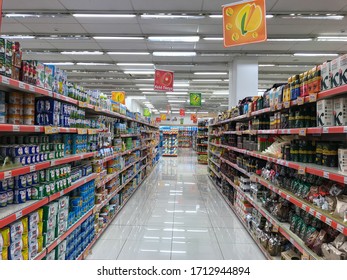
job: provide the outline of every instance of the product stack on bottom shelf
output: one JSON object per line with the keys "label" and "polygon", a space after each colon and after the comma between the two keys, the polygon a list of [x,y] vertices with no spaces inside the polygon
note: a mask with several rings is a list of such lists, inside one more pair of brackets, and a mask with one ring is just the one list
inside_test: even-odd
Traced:
{"label": "product stack on bottom shelf", "polygon": [[237,215],[260,248],[269,259],[310,259],[347,260],[347,185],[346,154],[347,112],[346,55],[331,62],[328,62],[309,71],[289,78],[287,84],[279,85],[265,92],[263,96],[245,99],[240,102],[241,105],[223,114],[222,118],[211,123],[209,127],[209,176],[231,208]]}
{"label": "product stack on bottom shelf", "polygon": [[178,155],[178,129],[176,128],[171,128],[171,129],[163,131],[163,157],[177,157]]}
{"label": "product stack on bottom shelf", "polygon": [[198,129],[196,139],[196,150],[198,157],[198,163],[201,164],[207,165],[208,163],[208,158],[207,154],[208,146],[208,122],[205,120],[199,120],[198,125]]}
{"label": "product stack on bottom shelf", "polygon": [[[0,247],[0,260],[36,260],[41,259],[54,260],[65,260],[84,259],[91,248],[133,194],[141,185],[159,159],[159,130],[150,120],[130,111],[123,105],[107,98],[98,91],[86,91],[81,87],[62,80],[60,70],[51,66],[38,77],[30,76],[30,84],[12,79],[4,76],[0,76],[0,109],[6,108],[0,119]],[[41,83],[53,68],[49,82],[60,81],[53,87]],[[18,69],[25,75],[27,63],[23,62]]]}

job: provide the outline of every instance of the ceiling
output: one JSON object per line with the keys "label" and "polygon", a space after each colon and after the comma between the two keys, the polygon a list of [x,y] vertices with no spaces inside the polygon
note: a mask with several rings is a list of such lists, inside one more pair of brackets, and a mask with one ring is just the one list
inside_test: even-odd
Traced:
{"label": "ceiling", "polygon": [[[47,62],[67,62],[73,65],[60,65],[59,67],[67,70],[69,79],[89,89],[99,89],[107,94],[114,90],[125,90],[128,96],[146,96],[140,102],[150,102],[157,111],[166,110],[168,102],[174,109],[184,107],[189,110],[189,103],[177,102],[189,99],[187,94],[171,95],[153,92],[153,68],[173,70],[175,74],[175,91],[187,92],[196,91],[203,93],[203,104],[201,111],[219,111],[227,104],[227,96],[212,94],[216,91],[228,91],[228,75],[229,63],[237,56],[251,56],[259,60],[259,89],[265,89],[275,83],[287,81],[288,76],[305,71],[314,65],[332,58],[326,54],[341,54],[347,52],[347,36],[347,4],[346,0],[315,1],[289,0],[267,0],[267,25],[269,42],[224,49],[222,40],[207,40],[222,37],[221,5],[232,2],[227,0],[89,0],[3,0],[4,15],[2,25],[2,35],[12,35],[33,36],[15,40],[20,41],[24,52],[24,59],[32,59]],[[198,42],[159,42],[150,40],[150,36],[199,36]],[[155,56],[153,52],[195,52],[195,56]],[[319,41],[319,36],[346,36],[332,41]],[[296,56],[297,53],[313,53],[321,55],[309,56]],[[100,53],[88,53],[84,55],[71,54],[71,51],[79,52],[83,51]],[[129,15],[122,17],[102,17],[106,14],[111,15]],[[79,17],[74,14],[93,14],[94,16]],[[135,63],[144,65],[119,65],[119,63]],[[117,39],[94,38],[96,37],[122,37]],[[211,74],[201,74],[207,71]]]}

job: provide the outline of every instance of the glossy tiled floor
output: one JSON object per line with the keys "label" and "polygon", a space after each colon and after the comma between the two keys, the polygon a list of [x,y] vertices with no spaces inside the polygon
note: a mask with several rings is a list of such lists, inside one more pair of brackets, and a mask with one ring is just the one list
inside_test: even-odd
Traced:
{"label": "glossy tiled floor", "polygon": [[166,260],[207,259],[253,259],[260,260],[265,259],[263,255],[234,214],[224,201],[210,181],[207,175],[207,166],[198,165],[195,153],[189,150],[182,150],[178,158],[163,158],[150,176],[135,194],[92,249],[91,254],[87,259],[108,260],[120,259],[131,260],[139,259],[143,260],[162,259]]}

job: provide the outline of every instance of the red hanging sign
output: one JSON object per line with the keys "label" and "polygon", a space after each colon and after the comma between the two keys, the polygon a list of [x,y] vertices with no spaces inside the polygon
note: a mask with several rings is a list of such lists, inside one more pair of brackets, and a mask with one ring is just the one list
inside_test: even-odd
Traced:
{"label": "red hanging sign", "polygon": [[161,121],[161,117],[157,117],[156,120],[157,123],[160,123]]}
{"label": "red hanging sign", "polygon": [[185,115],[185,110],[181,108],[180,111],[180,116],[184,117]]}
{"label": "red hanging sign", "polygon": [[173,90],[174,76],[174,72],[170,71],[162,70],[155,70],[155,74],[154,89],[160,91],[165,91],[172,92]]}

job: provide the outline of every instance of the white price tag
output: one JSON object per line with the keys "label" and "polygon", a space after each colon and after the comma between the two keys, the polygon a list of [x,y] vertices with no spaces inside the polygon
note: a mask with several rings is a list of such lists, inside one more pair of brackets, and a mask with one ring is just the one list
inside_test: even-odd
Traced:
{"label": "white price tag", "polygon": [[339,224],[337,226],[337,230],[342,233],[343,233],[344,229],[344,226]]}
{"label": "white price tag", "polygon": [[344,133],[347,133],[347,126],[344,126]]}
{"label": "white price tag", "polygon": [[63,196],[64,195],[64,191],[61,191],[60,194],[60,196]]}
{"label": "white price tag", "polygon": [[304,204],[303,203],[301,208],[305,211],[306,211],[307,206]]}
{"label": "white price tag", "polygon": [[331,226],[332,220],[330,218],[326,217],[326,225],[327,223],[330,227]]}
{"label": "white price tag", "polygon": [[294,243],[294,239],[292,238],[290,238],[289,241],[293,244]]}
{"label": "white price tag", "polygon": [[329,179],[329,172],[324,171],[323,176],[324,178]]}
{"label": "white price tag", "polygon": [[55,166],[56,165],[56,161],[54,160],[51,161],[51,166]]}
{"label": "white price tag", "polygon": [[35,92],[35,87],[33,85],[29,85],[29,91],[34,92]]}
{"label": "white price tag", "polygon": [[347,177],[344,177],[344,184],[347,184]]}
{"label": "white price tag", "polygon": [[31,165],[30,168],[30,172],[35,172],[36,170],[36,166],[35,165]]}
{"label": "white price tag", "polygon": [[278,190],[278,193],[281,197],[282,195],[282,191],[280,190]]}
{"label": "white price tag", "polygon": [[8,77],[3,76],[2,79],[2,83],[5,84],[9,85],[10,81]]}
{"label": "white price tag", "polygon": [[315,214],[316,218],[318,218],[320,221],[322,217],[322,214],[318,212],[316,212],[316,216]]}
{"label": "white price tag", "polygon": [[48,95],[49,97],[53,97],[53,92],[52,91],[48,91]]}
{"label": "white price tag", "polygon": [[24,89],[25,89],[25,84],[23,82],[19,82],[19,88]]}
{"label": "white price tag", "polygon": [[12,128],[13,132],[19,132],[20,130],[20,126],[18,125],[13,125],[13,130]]}
{"label": "white price tag", "polygon": [[4,179],[8,179],[12,177],[12,171],[5,171],[4,174]]}
{"label": "white price tag", "polygon": [[323,133],[329,133],[329,127],[323,127]]}
{"label": "white price tag", "polygon": [[289,195],[287,195],[286,198],[289,202],[291,198],[291,196]]}
{"label": "white price tag", "polygon": [[39,126],[35,126],[34,129],[35,132],[40,132],[41,131]]}
{"label": "white price tag", "polygon": [[314,216],[314,211],[311,207],[309,210],[309,213]]}
{"label": "white price tag", "polygon": [[18,219],[22,217],[23,215],[22,210],[19,211],[15,213],[16,219]]}

